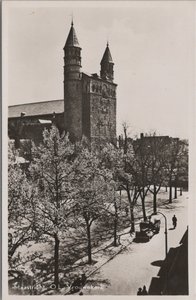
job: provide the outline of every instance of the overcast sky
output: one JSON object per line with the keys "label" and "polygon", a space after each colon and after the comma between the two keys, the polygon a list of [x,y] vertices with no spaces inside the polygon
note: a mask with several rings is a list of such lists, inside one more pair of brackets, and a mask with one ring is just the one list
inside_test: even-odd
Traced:
{"label": "overcast sky", "polygon": [[63,49],[70,27],[72,12],[74,16],[74,25],[82,51],[82,70],[91,73],[100,73],[100,63],[108,39],[114,63],[114,81],[118,84],[117,91],[117,129],[120,133],[123,121],[129,122],[131,135],[141,132],[157,131],[157,133],[171,136],[188,137],[190,128],[191,112],[193,105],[194,39],[194,1],[146,1],[133,2],[135,1],[81,2],[34,1],[8,2],[4,6],[4,32],[4,52],[3,61],[6,66],[5,76],[6,80],[7,101],[9,105],[57,99],[63,99]]}

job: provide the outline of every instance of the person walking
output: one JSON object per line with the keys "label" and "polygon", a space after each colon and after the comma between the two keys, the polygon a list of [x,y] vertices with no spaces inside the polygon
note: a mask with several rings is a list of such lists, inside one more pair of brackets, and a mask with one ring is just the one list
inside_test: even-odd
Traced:
{"label": "person walking", "polygon": [[146,286],[144,284],[142,291],[142,295],[148,295],[146,288]]}
{"label": "person walking", "polygon": [[177,219],[175,215],[172,217],[172,219],[174,230],[176,228],[177,224]]}
{"label": "person walking", "polygon": [[82,286],[82,284],[81,279],[78,275],[73,282],[70,287],[70,293],[72,294],[80,291],[80,290]]}
{"label": "person walking", "polygon": [[137,295],[142,295],[142,288],[140,287],[137,292]]}

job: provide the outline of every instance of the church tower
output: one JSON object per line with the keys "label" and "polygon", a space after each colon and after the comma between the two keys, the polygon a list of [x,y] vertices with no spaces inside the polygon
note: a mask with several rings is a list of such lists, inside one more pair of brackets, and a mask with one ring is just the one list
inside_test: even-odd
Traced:
{"label": "church tower", "polygon": [[73,141],[81,139],[82,135],[86,136],[92,143],[94,141],[100,143],[103,141],[110,141],[115,143],[116,139],[116,89],[117,85],[113,81],[114,74],[113,69],[114,64],[112,58],[108,43],[107,45],[100,63],[101,66],[100,77],[96,73],[92,74],[81,72],[81,51],[74,27],[73,22],[72,21],[71,26],[64,48],[64,123],[65,131],[69,132],[70,138]]}
{"label": "church tower", "polygon": [[[45,127],[50,128],[52,123],[56,125],[62,133],[63,130],[69,133],[69,137],[71,141],[80,140],[84,135],[89,142],[98,145],[107,142],[111,142],[116,144],[116,113],[117,97],[116,95],[117,85],[114,81],[114,73],[113,69],[114,65],[108,43],[107,44],[100,62],[100,76],[96,73],[91,73],[82,72],[81,67],[81,48],[79,44],[74,25],[72,20],[71,25],[64,48],[64,100],[47,101],[43,106],[43,102],[33,104],[17,105],[9,108],[9,137],[16,139],[23,139],[30,138],[37,142],[42,141],[42,131]],[[22,129],[17,127],[18,122],[23,124]],[[38,126],[39,132],[35,130],[34,126]],[[24,117],[24,111],[26,112]]]}
{"label": "church tower", "polygon": [[100,65],[101,63],[101,67],[100,76],[101,78],[108,81],[113,82],[114,77],[113,70],[114,63],[113,62],[109,47],[109,46],[108,42],[102,59]]}
{"label": "church tower", "polygon": [[113,67],[114,65],[110,51],[108,42],[100,63],[101,67],[100,75],[99,77],[96,73],[91,75],[85,74],[83,76],[83,86],[84,84],[83,93],[83,102],[85,106],[84,113],[85,111],[85,118],[82,119],[87,120],[84,125],[84,134],[89,137],[90,141],[95,142],[99,145],[105,142],[109,142],[116,143],[116,89],[117,85],[113,81]]}
{"label": "church tower", "polygon": [[72,20],[71,26],[64,48],[64,123],[66,132],[69,132],[71,139],[76,139],[81,138],[82,134],[82,86],[81,81],[82,77],[81,70],[81,51]]}

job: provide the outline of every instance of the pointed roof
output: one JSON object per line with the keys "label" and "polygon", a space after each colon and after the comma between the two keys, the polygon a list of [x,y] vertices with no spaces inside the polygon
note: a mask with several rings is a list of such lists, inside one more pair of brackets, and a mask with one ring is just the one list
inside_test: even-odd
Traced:
{"label": "pointed roof", "polygon": [[72,19],[71,26],[66,42],[65,45],[65,47],[69,47],[71,46],[75,47],[79,47],[79,43],[77,38],[75,30],[73,26],[73,21]]}
{"label": "pointed roof", "polygon": [[109,47],[108,41],[107,44],[104,54],[102,58],[101,63],[106,62],[113,63],[112,57],[111,54]]}

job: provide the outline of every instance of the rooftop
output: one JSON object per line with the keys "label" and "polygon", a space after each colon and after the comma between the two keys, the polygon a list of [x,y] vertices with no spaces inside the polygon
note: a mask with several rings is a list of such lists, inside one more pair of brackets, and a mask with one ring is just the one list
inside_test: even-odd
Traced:
{"label": "rooftop", "polygon": [[13,118],[20,117],[22,112],[23,114],[24,112],[24,116],[31,116],[48,115],[53,114],[54,111],[56,114],[63,113],[64,111],[64,101],[63,99],[61,100],[55,100],[38,102],[32,103],[28,103],[10,106],[9,105],[8,112],[8,116],[9,118]]}

